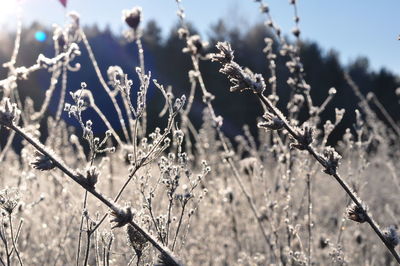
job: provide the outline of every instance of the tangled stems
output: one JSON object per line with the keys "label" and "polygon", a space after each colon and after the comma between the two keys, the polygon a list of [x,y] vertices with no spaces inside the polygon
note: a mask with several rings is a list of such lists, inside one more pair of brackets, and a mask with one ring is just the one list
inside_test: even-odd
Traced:
{"label": "tangled stems", "polygon": [[[177,259],[168,249],[161,244],[148,232],[134,221],[131,216],[125,214],[128,212],[118,207],[116,204],[108,199],[95,189],[95,187],[90,185],[83,177],[78,175],[71,169],[59,158],[47,150],[45,146],[35,139],[29,135],[21,128],[13,123],[9,124],[6,124],[0,121],[0,125],[1,124],[9,128],[14,131],[28,142],[44,155],[48,157],[52,161],[55,166],[77,183],[88,192],[90,193],[104,204],[111,209],[118,227],[128,224],[132,226],[144,236],[161,254],[171,265],[180,265]],[[123,220],[127,218],[128,216],[130,220]],[[123,221],[123,224],[120,222]]]}
{"label": "tangled stems", "polygon": [[253,74],[249,69],[243,70],[234,60],[233,51],[228,43],[217,43],[220,53],[212,55],[212,60],[222,64],[221,73],[227,75],[233,85],[230,91],[241,90],[251,90],[259,99],[269,112],[267,117],[269,121],[263,125],[270,130],[285,129],[296,143],[290,145],[300,150],[307,151],[320,164],[325,168],[324,172],[329,175],[333,176],[357,207],[359,214],[363,216],[363,221],[368,223],[386,246],[399,264],[400,258],[395,249],[393,244],[385,236],[375,221],[369,215],[365,206],[355,193],[349,186],[340,176],[337,171],[340,157],[333,148],[326,148],[323,155],[321,154],[311,145],[313,140],[312,128],[305,126],[303,130],[298,129],[291,126],[287,119],[277,107],[264,95],[265,85],[263,78],[258,74]]}
{"label": "tangled stems", "polygon": [[[128,178],[120,189],[117,195],[114,199],[115,204],[118,200],[119,200],[123,192],[131,181],[134,176],[139,169],[144,166],[151,162],[153,160],[150,157],[161,144],[170,132],[172,130],[174,119],[178,113],[179,112],[175,112],[171,114],[170,113],[170,118],[169,118],[167,127],[159,141],[155,144],[150,152],[142,159],[137,163],[135,158],[135,165],[128,177]],[[91,233],[92,233],[97,230],[97,229],[104,221],[108,215],[109,214],[105,214],[97,224],[91,231]]]}
{"label": "tangled stems", "polygon": [[[361,201],[344,180],[340,176],[336,170],[329,174],[333,176],[347,194],[356,205],[362,210],[365,217],[366,221],[372,228],[378,236],[386,246],[398,263],[400,263],[400,258],[393,245],[387,240],[377,224],[367,212],[364,206]],[[288,132],[296,141],[301,142],[302,138],[300,134],[292,127],[282,113],[272,103],[262,92],[257,92],[256,95],[261,101],[261,102],[267,106],[268,110],[278,117],[283,123],[283,126]],[[313,156],[323,167],[327,167],[327,162],[309,143],[306,147],[307,152]]]}

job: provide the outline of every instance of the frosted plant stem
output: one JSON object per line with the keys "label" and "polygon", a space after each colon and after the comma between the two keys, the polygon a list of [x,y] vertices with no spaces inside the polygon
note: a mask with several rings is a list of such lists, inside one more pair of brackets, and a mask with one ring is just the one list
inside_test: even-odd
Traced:
{"label": "frosted plant stem", "polygon": [[[266,231],[260,218],[262,216],[258,212],[256,207],[249,193],[246,189],[244,185],[238,170],[234,163],[233,159],[228,156],[227,161],[233,173],[234,178],[237,182],[249,205],[254,217],[257,222],[259,228],[266,242],[269,246],[272,252],[275,263],[278,257],[275,253],[275,249],[274,245],[271,241]],[[200,71],[198,62],[198,58],[192,55],[192,61],[194,69],[198,75],[198,79],[203,96],[208,95],[209,93],[206,88]],[[231,152],[226,142],[225,137],[219,126],[216,129],[220,140],[222,144],[225,153],[230,154]],[[209,111],[213,120],[217,119],[214,109],[210,101],[206,101],[206,104]],[[270,224],[272,231],[275,231],[271,222]]]}
{"label": "frosted plant stem", "polygon": [[[141,73],[145,74],[144,52],[141,39],[139,36],[136,40],[136,44],[138,49],[139,63],[140,65]],[[148,108],[144,108],[141,118],[141,128],[140,126],[141,132],[141,137],[143,137],[146,135],[147,123],[147,113],[146,109]],[[144,101],[145,105],[147,101]]]}
{"label": "frosted plant stem", "polygon": [[53,71],[50,79],[50,83],[49,87],[46,91],[45,95],[45,99],[41,106],[40,110],[32,115],[30,119],[33,120],[38,120],[42,118],[48,107],[50,103],[50,101],[56,87],[57,82],[61,72],[57,69],[58,70]]}
{"label": "frosted plant stem", "polygon": [[[177,113],[173,113],[175,114],[172,114],[168,121],[167,129],[164,132],[162,136],[158,142],[154,145],[152,149],[147,155],[147,156],[140,161],[139,162],[135,162],[135,164],[134,168],[129,175],[128,178],[120,189],[115,198],[114,199],[114,203],[118,202],[118,201],[122,195],[122,194],[138,170],[143,166],[148,163],[148,159],[157,148],[167,136],[170,132],[172,128],[174,119]],[[93,232],[99,228],[100,226],[104,221],[108,215],[109,214],[105,214],[102,218],[91,231]]]}
{"label": "frosted plant stem", "polygon": [[87,38],[86,35],[82,29],[80,29],[80,34],[82,38],[84,44],[87,50],[93,66],[97,76],[101,84],[107,93],[113,104],[118,116],[119,121],[121,125],[126,141],[129,142],[129,135],[122,114],[121,110],[116,100],[113,96],[111,90],[106,83],[102,75],[92,50]]}
{"label": "frosted plant stem", "polygon": [[390,115],[385,108],[378,99],[375,94],[371,92],[372,100],[377,107],[384,116],[396,133],[399,138],[400,136],[400,129],[396,122],[394,120]]}
{"label": "frosted plant stem", "polygon": [[65,98],[67,85],[67,78],[68,72],[66,63],[64,63],[62,69],[62,77],[61,90],[60,99],[57,110],[56,114],[56,118],[55,119],[57,124],[60,121],[62,112],[64,107]]}
{"label": "frosted plant stem", "polygon": [[[84,218],[83,214],[81,214],[81,218],[79,231],[78,242],[77,252],[76,259],[76,265],[79,266],[80,251],[81,245],[82,234]],[[85,191],[84,195],[83,212],[86,208],[87,200],[87,191]]]}
{"label": "frosted plant stem", "polygon": [[122,141],[117,133],[116,133],[111,124],[108,120],[107,118],[98,106],[94,104],[92,104],[92,107],[94,110],[99,116],[105,124],[108,130],[110,130],[113,135],[115,138],[118,144],[121,146],[123,145]]}
{"label": "frosted plant stem", "polygon": [[22,260],[21,259],[20,254],[18,250],[15,242],[14,233],[12,222],[12,218],[10,213],[8,216],[9,216],[9,220],[10,226],[11,237],[13,248],[12,252],[14,250],[17,256],[19,262],[21,266],[23,266]]}
{"label": "frosted plant stem", "polygon": [[312,193],[311,178],[311,174],[307,174],[307,178],[306,183],[307,181],[308,200],[308,265],[312,265],[312,220]]}
{"label": "frosted plant stem", "polygon": [[[363,211],[366,218],[366,222],[371,226],[374,231],[386,246],[398,263],[400,263],[400,258],[395,249],[386,239],[383,233],[379,228],[379,227],[365,209],[359,198],[355,194],[351,189],[347,183],[341,178],[339,174],[335,172],[332,175],[342,188],[356,205]],[[256,93],[260,100],[266,105],[270,112],[277,116],[283,123],[284,127],[289,133],[295,139],[299,141],[301,137],[299,136],[288,122],[281,112],[270,102],[268,98],[261,93]],[[325,161],[316,151],[311,145],[307,145],[306,149],[321,165],[325,167]]]}
{"label": "frosted plant stem", "polygon": [[128,101],[130,100],[126,95],[122,93],[121,96],[123,101],[124,107],[126,111],[128,118],[129,124],[129,128],[131,132],[130,139],[131,141],[134,137],[134,129],[133,122],[136,118],[133,117],[133,114],[130,107],[130,103]]}
{"label": "frosted plant stem", "polygon": [[[99,192],[93,187],[88,186],[84,179],[83,179],[78,175],[71,169],[59,158],[55,155],[47,150],[47,148],[37,140],[33,138],[29,135],[21,128],[13,124],[7,126],[13,130],[33,146],[40,152],[51,160],[55,166],[63,172],[74,181],[100,201],[109,208],[115,213],[121,213],[122,211],[114,202],[108,199]],[[127,222],[136,229],[140,233],[169,261],[171,265],[181,265],[169,249],[161,244],[146,230],[140,226],[132,220]]]}

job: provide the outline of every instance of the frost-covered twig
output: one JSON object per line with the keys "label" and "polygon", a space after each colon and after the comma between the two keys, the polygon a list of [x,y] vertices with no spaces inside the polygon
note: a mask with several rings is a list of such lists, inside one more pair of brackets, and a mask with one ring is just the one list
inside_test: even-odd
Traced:
{"label": "frost-covered twig", "polygon": [[227,75],[233,85],[231,91],[242,90],[249,90],[253,92],[267,108],[269,112],[276,116],[275,123],[279,123],[279,127],[285,129],[294,140],[291,146],[300,150],[306,151],[325,168],[323,172],[335,178],[342,188],[358,208],[358,213],[363,216],[363,221],[368,223],[386,246],[398,263],[400,263],[400,258],[393,245],[384,234],[376,223],[368,213],[363,203],[356,194],[337,172],[337,168],[341,157],[332,147],[326,147],[322,155],[312,146],[313,138],[313,128],[306,125],[301,129],[293,127],[282,113],[264,94],[265,84],[262,78],[258,74],[254,74],[249,70],[243,70],[233,59],[233,51],[229,43],[225,42],[219,42],[217,46],[219,53],[213,55],[212,60],[222,64],[221,73]]}

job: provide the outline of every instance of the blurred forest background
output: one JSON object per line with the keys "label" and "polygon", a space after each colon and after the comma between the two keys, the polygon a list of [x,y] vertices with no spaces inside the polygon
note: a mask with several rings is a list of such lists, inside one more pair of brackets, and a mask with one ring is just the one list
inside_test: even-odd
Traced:
{"label": "blurred forest background", "polygon": [[[336,88],[337,94],[321,117],[323,121],[334,118],[334,107],[347,109],[343,121],[331,136],[329,141],[332,145],[343,135],[345,128],[353,128],[352,121],[356,121],[354,112],[359,101],[344,79],[344,72],[348,71],[365,96],[369,92],[373,92],[396,122],[400,120],[396,88],[400,87],[400,78],[388,69],[371,70],[367,57],[358,58],[346,66],[339,61],[337,52],[332,50],[326,51],[315,42],[307,41],[301,44],[301,57],[306,75],[305,79],[311,86],[311,94],[316,105],[320,105],[328,95],[328,90],[332,87]],[[162,34],[161,29],[155,21],[149,21],[143,28],[143,40],[146,66],[146,70],[152,72],[152,77],[164,84],[172,86],[174,95],[188,94],[190,87],[187,71],[191,68],[190,57],[181,53],[185,43],[177,37],[177,28],[171,29],[170,34]],[[218,72],[219,65],[208,61],[203,61],[201,66],[207,87],[217,97],[214,103],[218,115],[224,116],[224,130],[230,138],[242,133],[243,124],[256,125],[254,118],[263,115],[256,97],[248,97],[239,93],[230,93],[228,80]],[[245,32],[227,27],[222,19],[210,28],[206,38],[209,42],[208,52],[215,52],[216,41],[227,40],[232,44],[237,61],[257,73],[262,73],[265,79],[270,77],[266,58],[262,51],[265,46],[264,37],[274,37],[263,24],[255,25]],[[107,67],[119,64],[134,82],[134,89],[139,87],[135,68],[138,64],[136,45],[128,42],[120,35],[116,35],[108,28],[101,30],[96,26],[84,28],[103,75],[107,78]],[[40,52],[49,57],[55,56],[51,28],[46,28],[36,23],[27,28],[23,29],[21,49],[17,65],[33,66]],[[110,103],[98,80],[86,50],[82,47],[83,54],[75,60],[81,64],[81,71],[68,73],[68,91],[74,91],[80,88],[80,83],[84,81],[93,93],[100,108],[105,111]],[[32,75],[28,81],[19,81],[20,94],[22,98],[29,96],[34,100],[37,111],[44,100],[44,92],[49,87],[50,74],[42,71]],[[281,55],[277,55],[278,94],[280,98],[278,105],[282,107],[286,104],[291,90],[286,83],[289,74],[284,62],[288,60]],[[161,96],[152,84],[149,90],[148,106],[150,111],[149,128],[153,127],[160,122],[157,117],[164,104]],[[0,32],[0,63],[8,62],[12,50],[15,33]],[[193,108],[192,121],[200,123],[204,106],[197,94]],[[93,113],[87,112],[85,115],[92,120],[98,133],[103,133],[106,127]],[[44,42],[38,42],[35,38],[35,33],[40,30],[45,32],[48,37]],[[56,106],[59,94],[55,93],[52,106]],[[383,121],[387,122],[381,112],[377,108],[377,113]],[[7,77],[4,67],[0,72],[1,77]],[[64,119],[70,123],[73,121],[64,114]],[[116,115],[106,114],[109,118],[116,119]],[[50,107],[49,115],[56,111]],[[46,125],[42,125],[43,131],[47,132]],[[66,102],[72,102],[68,94]],[[192,33],[197,31],[192,25]],[[114,129],[119,124],[114,122]],[[253,125],[252,132],[256,132]]]}

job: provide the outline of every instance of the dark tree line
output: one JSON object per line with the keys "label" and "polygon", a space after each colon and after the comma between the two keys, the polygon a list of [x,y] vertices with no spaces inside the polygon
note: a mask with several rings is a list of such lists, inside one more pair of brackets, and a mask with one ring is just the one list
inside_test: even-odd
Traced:
{"label": "dark tree line", "polygon": [[[344,120],[332,136],[331,141],[335,142],[343,133],[345,128],[351,128],[355,118],[354,111],[357,106],[358,100],[344,78],[343,72],[347,70],[365,95],[369,92],[373,92],[395,121],[399,121],[398,100],[395,91],[400,85],[398,76],[389,70],[385,69],[374,71],[370,69],[367,58],[359,58],[345,67],[339,62],[337,52],[331,51],[325,52],[316,42],[302,42],[300,54],[306,75],[306,80],[312,87],[311,94],[316,104],[321,104],[327,96],[329,88],[336,87],[337,94],[322,116],[322,121],[334,118],[334,108],[345,108],[346,112]],[[190,87],[187,71],[191,69],[190,57],[182,53],[183,44],[176,32],[176,28],[172,29],[166,38],[162,38],[162,31],[155,21],[150,21],[144,26],[143,35],[146,67],[161,84],[172,85],[174,95],[188,94]],[[230,93],[228,81],[218,71],[219,65],[208,61],[203,61],[201,67],[206,86],[216,97],[214,104],[218,113],[224,117],[224,129],[230,138],[241,133],[243,124],[255,125],[256,118],[262,115],[262,111],[256,101],[256,97],[249,97],[245,94]],[[265,46],[264,38],[273,35],[262,25],[255,25],[245,32],[235,29],[228,29],[222,20],[210,27],[208,39],[210,43],[209,51],[214,53],[216,41],[229,40],[235,52],[236,60],[241,64],[250,68],[255,72],[263,74],[267,81],[269,74],[266,55],[262,51]],[[84,28],[104,77],[109,65],[120,65],[134,82],[134,89],[138,87],[138,82],[134,67],[138,65],[137,45],[128,42],[108,29],[100,30],[95,26]],[[114,118],[113,124],[117,125],[115,114],[111,113],[109,100],[99,82],[85,48],[81,45],[82,54],[77,60],[82,66],[80,71],[69,73],[67,91],[79,90],[81,81],[86,82],[93,93],[100,108],[110,117]],[[49,37],[45,42],[41,43],[34,40],[34,32],[44,29],[40,25],[34,24],[23,31],[21,51],[16,65],[33,65],[39,53],[52,57],[54,52],[50,29],[45,29]],[[44,92],[49,85],[50,75],[44,71],[35,74],[27,81],[19,81],[19,89],[23,99],[28,95],[35,100],[35,108],[38,110],[44,98]],[[278,55],[277,60],[278,93],[280,98],[278,105],[285,107],[291,90],[286,83],[289,74],[285,64],[287,58]],[[162,99],[155,87],[151,85],[148,98],[148,106],[150,110],[149,127],[162,126],[157,116],[163,105]],[[8,37],[1,40],[0,59],[2,63],[9,60],[13,43],[13,34],[7,34]],[[203,105],[199,93],[194,104],[192,118],[198,126],[201,122]],[[105,131],[105,126],[93,113],[87,112],[87,118],[93,121],[98,132]],[[49,111],[49,115],[54,115],[60,88],[58,88]],[[1,78],[6,77],[5,69],[0,69]],[[385,120],[378,109],[377,115]],[[73,122],[65,114],[64,119]],[[67,102],[72,101],[67,94]],[[192,26],[192,32],[196,32]]]}

